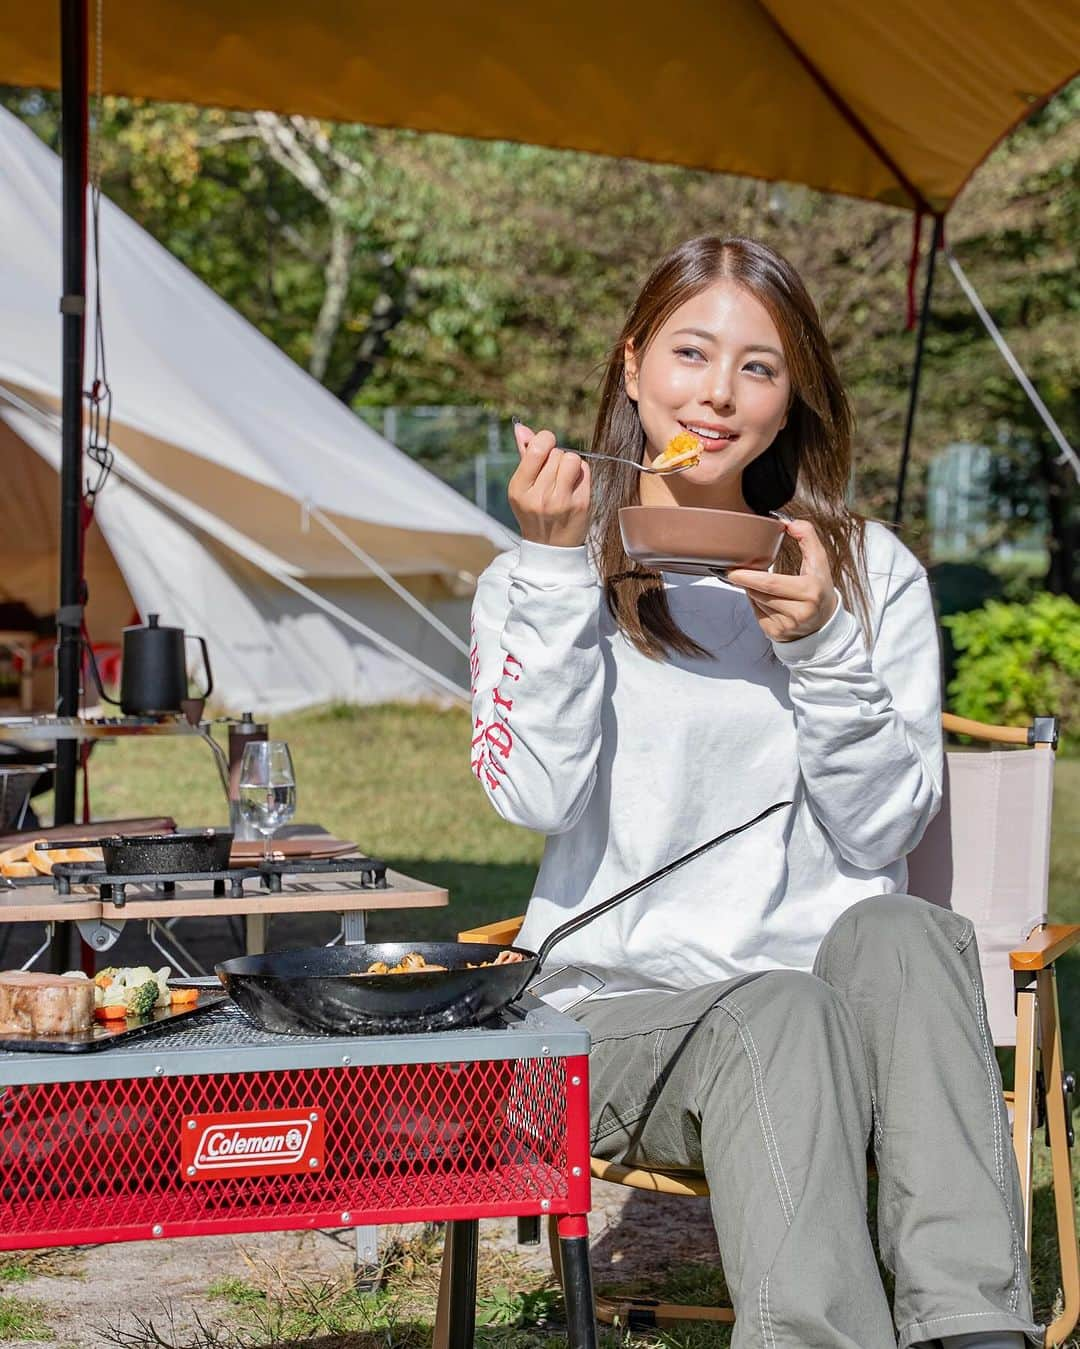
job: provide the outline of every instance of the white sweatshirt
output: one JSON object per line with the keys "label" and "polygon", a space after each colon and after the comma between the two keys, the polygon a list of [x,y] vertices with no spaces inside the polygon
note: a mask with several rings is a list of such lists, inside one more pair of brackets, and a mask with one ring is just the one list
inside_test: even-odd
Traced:
{"label": "white sweatshirt", "polygon": [[786,643],[773,643],[762,633],[745,594],[721,579],[663,574],[675,622],[713,655],[651,660],[617,631],[587,550],[526,543],[494,560],[479,580],[473,611],[473,770],[503,818],[549,836],[518,945],[534,951],[553,928],[777,801],[794,803],[562,940],[547,959],[546,971],[569,965],[587,976],[562,976],[550,1000],[565,1005],[586,993],[607,996],[645,989],[681,989],[769,968],[809,969],[825,932],[845,909],[864,897],[905,887],[905,860],[940,805],[942,774],[940,659],[936,623],[925,571],[885,526],[866,527],[866,567],[873,639],[869,656],[858,621],[841,605],[818,633]]}

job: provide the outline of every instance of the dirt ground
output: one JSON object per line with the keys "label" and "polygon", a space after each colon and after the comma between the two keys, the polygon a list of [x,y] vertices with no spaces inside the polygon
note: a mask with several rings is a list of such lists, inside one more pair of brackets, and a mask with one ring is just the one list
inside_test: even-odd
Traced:
{"label": "dirt ground", "polygon": [[[207,1295],[207,1288],[229,1276],[249,1280],[272,1268],[315,1283],[327,1277],[347,1278],[353,1262],[353,1237],[349,1229],[326,1232],[280,1233],[105,1245],[67,1251],[42,1262],[44,1271],[16,1286],[4,1286],[5,1295],[38,1303],[54,1337],[47,1340],[1,1340],[7,1349],[103,1349],[105,1327],[134,1328],[134,1314],[153,1315],[160,1325],[169,1316],[178,1336],[195,1330],[197,1315],[209,1326],[225,1318],[223,1303]],[[596,1182],[590,1219],[594,1277],[598,1285],[644,1277],[677,1262],[716,1260],[716,1246],[706,1201],[650,1195]],[[539,1246],[517,1246],[513,1220],[495,1220],[480,1224],[483,1249],[513,1251],[527,1271],[549,1272],[546,1241]],[[409,1235],[411,1229],[387,1228],[380,1231],[381,1248],[396,1235]]]}

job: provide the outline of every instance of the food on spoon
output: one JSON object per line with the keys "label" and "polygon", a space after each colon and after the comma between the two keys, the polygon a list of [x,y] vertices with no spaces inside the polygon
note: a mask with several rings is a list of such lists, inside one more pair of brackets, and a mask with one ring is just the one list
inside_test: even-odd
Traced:
{"label": "food on spoon", "polygon": [[87,1030],[92,1027],[94,1014],[94,984],[84,976],[53,975],[27,971],[0,972],[0,1032],[7,1034],[30,1035],[62,1034]]}
{"label": "food on spoon", "polygon": [[673,437],[667,444],[662,452],[652,463],[651,467],[662,472],[684,467],[692,467],[699,462],[701,455],[701,440],[690,432],[684,431]]}

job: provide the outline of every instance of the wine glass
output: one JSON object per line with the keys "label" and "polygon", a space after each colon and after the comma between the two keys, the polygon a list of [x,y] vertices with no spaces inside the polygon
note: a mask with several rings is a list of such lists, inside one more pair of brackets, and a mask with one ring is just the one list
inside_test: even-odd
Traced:
{"label": "wine glass", "polygon": [[272,861],[271,843],[274,832],[293,817],[296,807],[296,790],[294,770],[287,742],[266,740],[248,742],[243,751],[239,780],[239,806],[241,817],[264,837],[264,862]]}

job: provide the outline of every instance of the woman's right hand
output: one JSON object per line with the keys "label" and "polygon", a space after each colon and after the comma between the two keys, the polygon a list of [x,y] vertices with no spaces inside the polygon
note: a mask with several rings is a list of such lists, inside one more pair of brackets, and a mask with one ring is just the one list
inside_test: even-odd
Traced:
{"label": "woman's right hand", "polygon": [[546,430],[536,433],[518,422],[513,429],[521,460],[508,485],[508,498],[524,539],[553,546],[581,547],[586,539],[590,507],[590,478],[588,464],[575,453],[557,448],[554,434]]}

